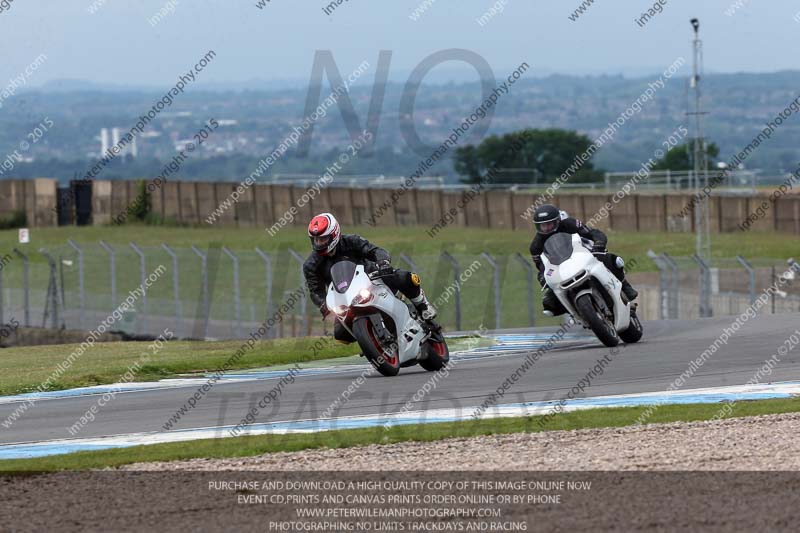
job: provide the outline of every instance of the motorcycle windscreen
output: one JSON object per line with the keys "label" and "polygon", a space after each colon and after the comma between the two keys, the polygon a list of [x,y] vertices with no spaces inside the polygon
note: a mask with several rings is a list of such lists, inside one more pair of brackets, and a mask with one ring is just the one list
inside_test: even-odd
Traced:
{"label": "motorcycle windscreen", "polygon": [[330,271],[333,287],[338,293],[343,294],[347,291],[350,286],[355,275],[357,265],[355,263],[348,261],[342,261],[334,264]]}
{"label": "motorcycle windscreen", "polygon": [[560,265],[572,256],[573,252],[572,235],[565,233],[556,233],[549,238],[545,243],[544,252],[551,264]]}

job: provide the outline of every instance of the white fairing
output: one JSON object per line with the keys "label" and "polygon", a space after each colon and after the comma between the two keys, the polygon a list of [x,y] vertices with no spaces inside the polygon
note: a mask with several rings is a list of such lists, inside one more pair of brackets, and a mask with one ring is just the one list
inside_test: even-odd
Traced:
{"label": "white fairing", "polygon": [[[573,252],[570,258],[558,265],[552,265],[545,252],[541,256],[545,269],[545,281],[575,320],[582,321],[575,308],[574,301],[582,294],[592,292],[588,285],[571,298],[567,292],[570,287],[582,284],[586,276],[594,277],[610,294],[614,303],[614,326],[618,333],[625,331],[630,325],[630,304],[625,304],[621,296],[622,283],[583,244],[581,237],[577,234],[572,234],[572,241]],[[580,274],[585,271],[585,276]]]}
{"label": "white fairing", "polygon": [[[370,280],[362,265],[358,265],[351,284],[344,294],[337,292],[331,283],[328,289],[326,300],[327,307],[334,311],[341,306],[357,308],[368,308],[377,309],[391,316],[400,331],[395,332],[397,339],[399,360],[401,364],[409,360],[417,358],[420,353],[421,344],[425,336],[425,332],[418,322],[412,317],[406,304],[401,300],[395,297],[391,290],[379,279]],[[374,296],[364,304],[358,304],[354,302],[365,288]],[[389,330],[389,324],[384,324]]]}

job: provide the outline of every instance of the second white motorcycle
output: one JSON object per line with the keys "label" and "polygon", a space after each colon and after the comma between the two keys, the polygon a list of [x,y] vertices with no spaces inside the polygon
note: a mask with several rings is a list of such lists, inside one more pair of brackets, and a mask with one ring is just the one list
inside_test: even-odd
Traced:
{"label": "second white motorcycle", "polygon": [[622,284],[608,268],[592,254],[589,244],[577,234],[557,233],[546,241],[542,258],[545,269],[545,282],[574,319],[586,328],[591,330],[603,344],[609,347],[617,346],[619,342],[632,343],[638,342],[643,334],[643,327],[636,313],[636,306],[625,299],[621,291]]}

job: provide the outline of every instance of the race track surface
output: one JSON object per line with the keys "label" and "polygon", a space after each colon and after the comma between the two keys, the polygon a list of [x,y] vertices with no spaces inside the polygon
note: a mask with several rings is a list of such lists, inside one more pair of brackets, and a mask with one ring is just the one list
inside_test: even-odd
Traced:
{"label": "race track surface", "polygon": [[[521,351],[509,350],[495,355],[459,358],[448,376],[438,380],[436,386],[414,404],[412,397],[433,376],[419,367],[404,368],[396,378],[369,376],[334,416],[344,416],[397,413],[412,399],[410,409],[467,408],[481,404],[522,362],[530,348]],[[640,344],[624,345],[581,397],[662,391],[730,325],[735,316],[687,321],[653,321],[645,323],[645,337]],[[748,321],[683,385],[682,389],[739,385],[746,383],[800,325],[800,314],[785,315],[762,315]],[[569,333],[582,336],[563,343],[547,352],[504,396],[500,403],[512,403],[561,399],[610,351],[576,326]],[[120,393],[77,435],[82,438],[135,433],[164,431],[162,426],[198,388],[196,382],[191,385]],[[285,386],[278,400],[258,414],[256,423],[317,419],[362,372],[363,368],[348,367],[340,371],[303,374]],[[253,405],[278,383],[279,375],[263,379],[219,382],[174,428],[181,429],[236,425]],[[16,443],[72,438],[67,429],[97,401],[97,395],[40,400],[9,428],[0,428],[0,444]],[[800,349],[786,354],[773,370],[769,381],[800,380]],[[18,405],[14,402],[0,404],[0,420],[4,420]],[[550,328],[535,330],[539,334],[554,331]]]}

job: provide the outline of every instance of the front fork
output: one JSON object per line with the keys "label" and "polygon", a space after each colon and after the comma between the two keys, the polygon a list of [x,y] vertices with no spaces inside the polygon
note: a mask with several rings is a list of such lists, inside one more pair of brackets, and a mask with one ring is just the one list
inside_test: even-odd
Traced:
{"label": "front fork", "polygon": [[[585,294],[589,294],[593,301],[595,306],[605,319],[614,325],[614,316],[613,311],[609,309],[609,304],[600,289],[595,285],[593,284],[588,286],[584,285],[583,288],[573,289],[574,298],[571,294],[568,294],[568,299],[575,303],[579,297]],[[584,327],[588,328],[584,317],[580,317]],[[573,304],[573,308],[577,309]]]}
{"label": "front fork", "polygon": [[351,328],[347,326],[345,320],[338,315],[336,315],[336,319],[347,331],[351,336],[351,337],[356,338],[354,333]]}
{"label": "front fork", "polygon": [[[384,356],[390,357],[392,349],[399,351],[399,346],[398,339],[393,337],[390,331],[386,328],[381,313],[377,312],[358,316],[354,320],[359,319],[370,320],[373,325],[373,330],[377,338],[380,342],[382,351]],[[345,329],[355,338],[355,336],[351,328],[347,326],[344,319],[337,316],[337,318]],[[391,350],[387,354],[387,348]]]}

